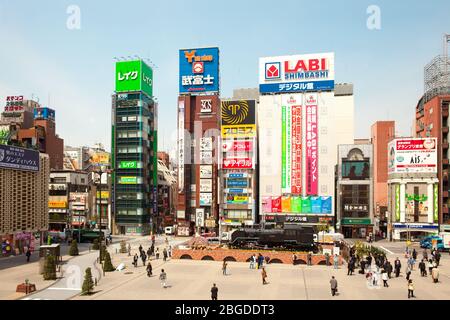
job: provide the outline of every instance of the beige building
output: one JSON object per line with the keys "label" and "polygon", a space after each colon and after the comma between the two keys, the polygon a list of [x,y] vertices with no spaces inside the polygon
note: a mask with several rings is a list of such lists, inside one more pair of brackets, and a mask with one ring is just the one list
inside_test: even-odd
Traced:
{"label": "beige building", "polygon": [[49,155],[40,153],[39,156],[39,171],[35,172],[0,167],[0,240],[4,249],[2,253],[4,255],[23,253],[24,247],[31,247],[33,250],[35,239],[35,234],[40,231],[46,231],[48,228],[48,202],[49,198],[48,194],[50,169],[49,168]]}

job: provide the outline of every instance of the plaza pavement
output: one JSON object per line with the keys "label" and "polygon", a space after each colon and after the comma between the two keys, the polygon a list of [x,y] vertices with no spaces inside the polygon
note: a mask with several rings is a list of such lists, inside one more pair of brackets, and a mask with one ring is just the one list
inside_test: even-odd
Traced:
{"label": "plaza pavement", "polygon": [[[407,285],[404,273],[406,269],[406,261],[403,255],[394,254],[387,257],[392,262],[398,255],[402,262],[402,273],[400,277],[389,280],[389,288],[368,286],[364,276],[357,273],[348,277],[346,265],[335,271],[332,266],[316,266],[271,264],[267,266],[268,280],[269,284],[262,285],[260,270],[250,270],[248,263],[229,262],[228,267],[230,275],[222,276],[222,263],[213,261],[171,260],[164,262],[160,259],[152,261],[154,277],[148,278],[140,260],[139,268],[134,268],[131,263],[131,257],[126,257],[119,255],[114,255],[114,266],[121,262],[126,262],[127,269],[121,272],[115,271],[106,275],[95,289],[96,293],[90,296],[75,296],[76,300],[129,300],[133,299],[148,300],[206,300],[210,299],[210,288],[215,282],[219,289],[219,300],[364,300],[390,300],[407,299]],[[431,277],[421,278],[416,266],[412,274],[412,278],[415,284],[415,300],[450,300],[450,258],[448,253],[442,253],[440,272],[440,282],[436,284],[432,283]],[[329,281],[333,274],[338,282],[339,296],[331,297]],[[167,272],[169,288],[161,288],[159,277],[162,267]],[[419,259],[423,251],[419,250]],[[397,245],[404,248],[404,244]]]}

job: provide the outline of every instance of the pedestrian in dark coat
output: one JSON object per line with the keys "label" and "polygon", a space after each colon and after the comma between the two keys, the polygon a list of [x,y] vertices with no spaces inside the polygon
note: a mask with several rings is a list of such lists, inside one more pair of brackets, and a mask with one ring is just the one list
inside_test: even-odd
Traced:
{"label": "pedestrian in dark coat", "polygon": [[27,262],[27,264],[30,260],[31,252],[29,248],[28,248],[26,252]]}
{"label": "pedestrian in dark coat", "polygon": [[137,267],[138,261],[138,256],[136,253],[133,258],[133,264],[136,268]]}
{"label": "pedestrian in dark coat", "polygon": [[415,248],[414,247],[412,254],[413,259],[416,260],[417,258],[417,252]]}
{"label": "pedestrian in dark coat", "polygon": [[147,255],[150,260],[151,254],[151,250],[150,247],[147,251]]}
{"label": "pedestrian in dark coat", "polygon": [[147,271],[148,278],[149,277],[153,276],[152,275],[152,266],[150,261],[149,261],[146,269]]}
{"label": "pedestrian in dark coat", "polygon": [[397,258],[395,261],[395,265],[394,265],[396,277],[399,277],[401,268],[401,263],[398,257]]}
{"label": "pedestrian in dark coat", "polygon": [[441,255],[439,251],[436,251],[435,256],[435,258],[437,266],[439,266]]}
{"label": "pedestrian in dark coat", "polygon": [[330,281],[330,284],[332,296],[336,296],[335,295],[337,291],[338,285],[337,281],[333,275]]}
{"label": "pedestrian in dark coat", "polygon": [[167,260],[168,254],[166,248],[164,248],[163,251],[163,261],[166,261]]}
{"label": "pedestrian in dark coat", "polygon": [[146,252],[143,252],[141,257],[143,264],[144,267],[146,264],[147,257],[145,253]]}
{"label": "pedestrian in dark coat", "polygon": [[151,256],[153,256],[155,252],[155,248],[153,243],[150,248],[151,254]]}
{"label": "pedestrian in dark coat", "polygon": [[215,283],[214,283],[212,288],[211,289],[211,299],[213,300],[217,300],[218,298],[218,288],[217,288]]}
{"label": "pedestrian in dark coat", "polygon": [[155,251],[156,259],[159,259],[160,252],[159,254],[159,248],[156,248],[156,253]]}

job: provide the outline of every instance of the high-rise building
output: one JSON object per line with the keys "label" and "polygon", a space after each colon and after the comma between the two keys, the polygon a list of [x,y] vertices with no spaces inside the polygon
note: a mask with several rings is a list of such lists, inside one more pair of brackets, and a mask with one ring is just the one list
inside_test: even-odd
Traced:
{"label": "high-rise building", "polygon": [[272,223],[282,226],[286,224],[328,225],[331,230],[335,227],[335,209],[333,204],[335,197],[335,168],[337,161],[338,144],[352,144],[354,137],[354,109],[353,86],[349,84],[334,84],[334,53],[316,54],[260,58],[260,95],[258,111],[259,163],[259,178],[260,212],[263,223]]}
{"label": "high-rise building", "polygon": [[180,65],[178,109],[178,196],[177,213],[178,235],[187,235],[192,233],[194,225],[199,233],[203,231],[218,231],[218,215],[219,211],[218,190],[218,145],[220,110],[219,87],[219,48],[201,48],[199,49],[184,49],[179,52]]}
{"label": "high-rise building", "polygon": [[[375,218],[375,231],[380,231],[387,235],[387,218],[386,213],[388,209],[388,183],[387,185],[388,177],[388,143],[395,138],[395,121],[376,121],[371,127],[371,142],[373,146],[373,205],[373,214]],[[378,222],[378,228],[376,227]]]}
{"label": "high-rise building", "polygon": [[49,168],[49,157],[45,154],[40,154],[35,150],[26,149],[12,146],[0,145],[0,241],[2,245],[2,255],[6,255],[23,253],[26,247],[30,248],[34,250],[36,233],[48,230],[49,217],[48,214],[48,190],[50,169]]}
{"label": "high-rise building", "polygon": [[155,231],[160,227],[156,224],[158,212],[157,203],[157,104],[153,95],[153,71],[142,59],[132,61],[121,61],[116,63],[115,84],[115,92],[112,97],[112,157],[111,161],[112,167],[112,208],[115,221],[115,228],[114,233],[134,235],[145,235]]}

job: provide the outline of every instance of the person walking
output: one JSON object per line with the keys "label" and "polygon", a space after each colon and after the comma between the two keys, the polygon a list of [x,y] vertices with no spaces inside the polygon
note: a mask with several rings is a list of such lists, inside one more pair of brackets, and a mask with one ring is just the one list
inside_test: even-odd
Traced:
{"label": "person walking", "polygon": [[249,267],[250,269],[254,269],[255,260],[253,259],[255,258],[254,253],[250,258],[250,263]]}
{"label": "person walking", "polygon": [[435,259],[437,267],[439,266],[441,256],[440,252],[436,250],[435,257]]}
{"label": "person walking", "polygon": [[336,294],[338,289],[338,285],[337,281],[333,275],[330,281],[331,292],[332,296],[335,296]]}
{"label": "person walking", "polygon": [[225,261],[223,261],[222,272],[223,270],[223,275],[226,276],[227,274],[227,262]]}
{"label": "person walking", "polygon": [[263,268],[262,266],[262,271],[261,273],[262,277],[263,285],[267,284],[266,277],[267,279],[267,273],[264,266]]}
{"label": "person walking", "polygon": [[293,254],[292,257],[292,261],[293,265],[295,265],[297,258],[296,254]]}
{"label": "person walking", "polygon": [[151,253],[151,249],[149,246],[149,248],[146,253],[147,253],[148,258],[150,261]]}
{"label": "person walking", "polygon": [[422,259],[418,266],[422,277],[427,276],[426,267],[424,260],[425,259]]}
{"label": "person walking", "polygon": [[27,248],[26,255],[27,259],[27,263],[30,262],[31,252],[29,248]]}
{"label": "person walking", "polygon": [[412,257],[414,260],[415,262],[417,258],[417,252],[415,248],[414,248],[412,253]]}
{"label": "person walking", "polygon": [[308,252],[307,258],[307,262],[310,267],[312,264],[312,252],[310,252],[312,251]]}
{"label": "person walking", "polygon": [[423,259],[426,261],[428,261],[428,252],[426,248],[425,248],[423,252]]}
{"label": "person walking", "polygon": [[432,272],[433,267],[433,263],[432,259],[429,259],[428,264],[429,273],[431,274]]}
{"label": "person walking", "polygon": [[139,248],[140,255],[142,255],[143,248],[141,244],[140,243]]}
{"label": "person walking", "polygon": [[166,248],[164,248],[163,251],[163,261],[166,262],[168,255]]}
{"label": "person walking", "polygon": [[138,259],[139,259],[137,254],[135,254],[133,258],[133,264],[136,269],[138,263]]}
{"label": "person walking", "polygon": [[414,293],[414,285],[412,279],[409,279],[408,282],[408,299],[412,297],[413,298],[415,298]]}
{"label": "person walking", "polygon": [[432,269],[432,274],[431,272],[433,283],[438,283],[439,281],[439,271],[438,267],[436,267]]}
{"label": "person walking", "polygon": [[386,270],[388,274],[389,279],[391,279],[391,277],[393,269],[392,265],[389,260],[388,262],[387,260],[387,270]]}
{"label": "person walking", "polygon": [[259,253],[257,261],[257,266],[259,270],[262,266],[264,258],[263,257],[261,254],[262,253]]}
{"label": "person walking", "polygon": [[218,298],[218,288],[217,288],[215,283],[214,283],[212,288],[211,289],[211,299],[213,300],[217,300]]}
{"label": "person walking", "polygon": [[173,246],[169,245],[168,250],[168,257],[171,258],[172,254],[172,247]]}
{"label": "person walking", "polygon": [[153,243],[150,248],[150,255],[153,256],[155,252],[155,248]]}
{"label": "person walking", "polygon": [[401,263],[398,257],[397,258],[394,263],[395,273],[396,277],[398,278],[400,274],[401,268]]}
{"label": "person walking", "polygon": [[412,271],[410,266],[408,263],[406,271],[406,280],[410,280],[411,272]]}
{"label": "person walking", "polygon": [[159,259],[159,254],[160,256],[159,249],[160,248],[156,248],[156,252],[155,253],[156,259]]}
{"label": "person walking", "polygon": [[330,254],[327,252],[325,255],[326,262],[326,266],[330,266]]}
{"label": "person walking", "polygon": [[412,256],[408,259],[408,264],[410,267],[411,271],[415,270],[414,269],[415,260],[414,260]]}
{"label": "person walking", "polygon": [[383,270],[382,273],[383,287],[389,287],[388,282],[388,278],[389,280],[388,274],[386,270]]}
{"label": "person walking", "polygon": [[144,268],[146,265],[147,256],[143,250],[141,258],[143,263]]}
{"label": "person walking", "polygon": [[354,261],[353,263],[353,258],[349,261],[348,266],[348,270],[347,274],[348,276],[353,274],[352,268],[353,270],[353,265]]}
{"label": "person walking", "polygon": [[333,259],[334,269],[338,269],[339,258],[337,254],[335,254]]}
{"label": "person walking", "polygon": [[149,261],[146,269],[147,273],[147,276],[150,277],[152,276],[152,266],[150,261]]}
{"label": "person walking", "polygon": [[168,287],[166,285],[167,279],[167,275],[163,268],[159,277],[159,278],[161,282],[162,287],[164,288]]}

